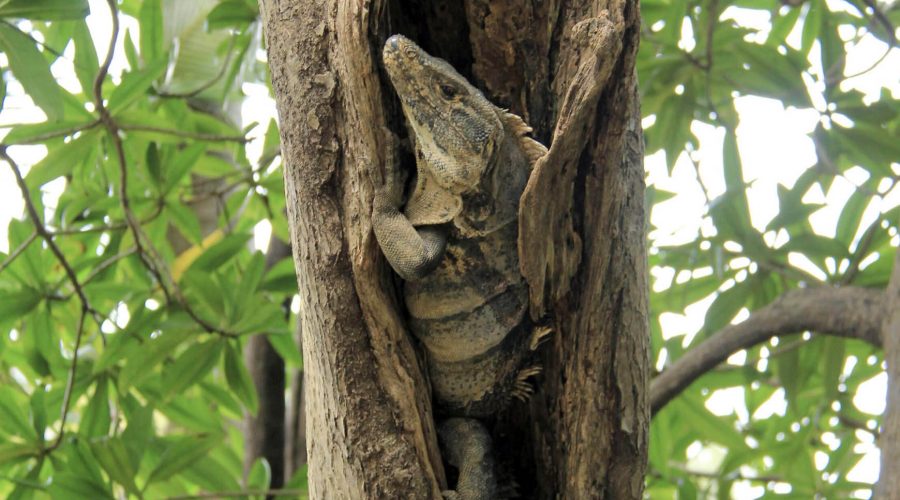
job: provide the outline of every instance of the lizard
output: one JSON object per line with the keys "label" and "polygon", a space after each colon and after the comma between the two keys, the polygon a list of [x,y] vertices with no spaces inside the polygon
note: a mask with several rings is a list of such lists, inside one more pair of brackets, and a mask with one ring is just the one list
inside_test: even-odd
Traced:
{"label": "lizard", "polygon": [[404,198],[405,182],[398,161],[388,160],[382,185],[375,188],[371,222],[377,242],[389,264],[401,278],[410,331],[423,345],[436,408],[435,414],[446,419],[437,423],[444,459],[459,470],[456,489],[443,492],[445,498],[459,500],[493,499],[499,496],[490,434],[485,424],[514,398],[525,399],[533,390],[527,379],[541,370],[528,364],[529,355],[550,329],[532,325],[525,315],[528,308],[528,286],[520,272],[517,243],[519,201],[535,161],[548,151],[528,134],[532,131],[520,117],[494,105],[446,61],[432,56],[403,35],[393,35],[384,43],[382,58],[388,77],[399,97],[417,162],[411,193]]}

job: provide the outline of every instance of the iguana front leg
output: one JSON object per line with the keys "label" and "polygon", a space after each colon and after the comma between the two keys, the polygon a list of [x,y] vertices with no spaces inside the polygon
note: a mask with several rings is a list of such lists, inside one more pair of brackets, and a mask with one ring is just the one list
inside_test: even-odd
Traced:
{"label": "iguana front leg", "polygon": [[372,222],[375,235],[381,249],[391,266],[403,280],[414,281],[425,276],[439,264],[445,252],[447,240],[447,228],[443,226],[428,226],[414,227],[400,209],[403,197],[403,184],[398,162],[394,160],[393,154],[388,154],[384,184],[377,189],[373,202]]}

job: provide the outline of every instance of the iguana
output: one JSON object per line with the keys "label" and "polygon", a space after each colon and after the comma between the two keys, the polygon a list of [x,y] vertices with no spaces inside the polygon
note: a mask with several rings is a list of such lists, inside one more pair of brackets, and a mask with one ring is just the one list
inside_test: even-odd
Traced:
{"label": "iguana", "polygon": [[528,355],[548,329],[535,327],[526,319],[528,288],[520,273],[517,243],[519,200],[535,161],[548,151],[528,135],[531,130],[521,118],[495,106],[443,60],[431,56],[407,38],[393,34],[383,46],[383,63],[401,102],[416,157],[415,185],[404,206],[404,179],[395,161],[387,164],[384,184],[377,189],[373,203],[372,224],[378,242],[389,264],[403,280],[410,329],[424,347],[438,416],[448,417],[437,426],[446,461],[460,470],[456,490],[444,492],[446,498],[465,500],[496,498],[498,493],[489,433],[483,422],[505,407],[512,397],[525,398],[532,390],[526,379],[540,370],[527,364]]}

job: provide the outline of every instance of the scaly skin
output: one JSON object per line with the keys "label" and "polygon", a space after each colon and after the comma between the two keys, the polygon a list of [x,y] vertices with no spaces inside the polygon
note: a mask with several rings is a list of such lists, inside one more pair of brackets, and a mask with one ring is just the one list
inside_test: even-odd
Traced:
{"label": "scaly skin", "polygon": [[519,271],[517,241],[519,200],[534,161],[547,150],[526,135],[530,130],[520,118],[494,106],[446,62],[430,56],[410,40],[395,34],[384,44],[383,63],[401,100],[417,159],[415,189],[401,211],[403,184],[398,165],[392,162],[387,167],[385,184],[375,196],[372,221],[375,235],[389,263],[403,279],[410,329],[427,351],[428,367],[439,415],[451,417],[439,426],[447,461],[461,470],[456,491],[445,492],[449,499],[471,500],[495,498],[496,492],[490,436],[480,420],[496,414],[514,396],[525,396],[529,390],[523,379],[536,371],[522,366],[534,343],[525,316],[527,305],[527,287]]}

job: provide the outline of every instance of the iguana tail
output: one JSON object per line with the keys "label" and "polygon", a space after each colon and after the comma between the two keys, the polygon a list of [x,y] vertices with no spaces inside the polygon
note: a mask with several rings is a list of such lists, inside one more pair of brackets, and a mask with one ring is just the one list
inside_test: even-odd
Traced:
{"label": "iguana tail", "polygon": [[477,420],[469,418],[451,418],[439,423],[438,432],[444,451],[444,458],[460,471],[456,489],[443,492],[445,498],[449,500],[494,500],[497,496],[497,482],[490,434],[482,423]]}

